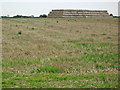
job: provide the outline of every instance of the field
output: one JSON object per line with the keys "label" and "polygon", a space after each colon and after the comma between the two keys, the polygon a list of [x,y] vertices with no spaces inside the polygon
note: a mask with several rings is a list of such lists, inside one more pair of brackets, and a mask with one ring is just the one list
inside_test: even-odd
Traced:
{"label": "field", "polygon": [[110,88],[114,88],[118,87],[118,18],[7,18],[2,20],[2,71],[3,69],[2,76],[2,87],[5,88],[41,88],[39,87],[46,88]]}

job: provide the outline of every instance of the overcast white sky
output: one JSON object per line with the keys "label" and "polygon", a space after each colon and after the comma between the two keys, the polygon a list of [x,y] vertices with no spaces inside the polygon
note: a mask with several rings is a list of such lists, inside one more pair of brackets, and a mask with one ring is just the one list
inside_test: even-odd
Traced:
{"label": "overcast white sky", "polygon": [[118,2],[120,0],[1,0],[0,2]]}
{"label": "overcast white sky", "polygon": [[80,9],[97,10],[107,10],[109,14],[111,13],[116,16],[117,14],[118,16],[118,4],[119,0],[0,0],[0,4],[1,8],[0,16],[3,15],[8,15],[12,16],[19,15],[30,15],[39,16],[41,14],[47,14],[53,9]]}

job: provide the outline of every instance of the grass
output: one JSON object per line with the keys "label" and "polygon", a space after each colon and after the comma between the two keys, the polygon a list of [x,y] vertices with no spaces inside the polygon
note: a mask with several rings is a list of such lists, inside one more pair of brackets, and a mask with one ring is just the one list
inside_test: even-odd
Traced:
{"label": "grass", "polygon": [[2,19],[2,34],[3,38],[2,47],[3,52],[2,57],[2,70],[3,68],[2,77],[3,75],[2,82],[2,87],[5,88],[41,88],[39,87],[46,88],[118,88],[118,69],[119,71],[118,62],[118,40],[117,19],[115,18],[58,18],[11,18],[7,19]]}
{"label": "grass", "polygon": [[[65,89],[65,87],[69,87],[84,88],[82,87],[87,88],[94,88],[98,87],[103,88],[101,87],[108,88],[113,88],[118,86],[118,82],[117,84],[116,80],[118,76],[118,74],[115,74],[111,72],[106,73],[104,72],[99,73],[95,74],[88,74],[84,75],[76,74],[71,75],[65,74],[60,74],[62,75],[55,73],[56,74],[51,73],[47,74],[39,74],[31,75],[33,74],[25,75],[23,73],[23,75],[11,73],[6,73],[8,72],[4,73],[3,72],[4,78],[11,77],[13,77],[8,80],[8,82],[3,81],[2,84],[3,84],[3,88],[6,87],[12,87],[16,88],[15,87],[19,88],[26,87],[31,87],[36,88],[34,87],[41,88],[39,87],[48,88],[54,88],[63,86]],[[25,81],[21,83],[22,80],[23,80]],[[63,83],[58,83],[58,82],[62,82]],[[49,81],[49,85],[48,83]],[[72,86],[71,84],[72,82]],[[115,84],[112,84],[113,83]]]}

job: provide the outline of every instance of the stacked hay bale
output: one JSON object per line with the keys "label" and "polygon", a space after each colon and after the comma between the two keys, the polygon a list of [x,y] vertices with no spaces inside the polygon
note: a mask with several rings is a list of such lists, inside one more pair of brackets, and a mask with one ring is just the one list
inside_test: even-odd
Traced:
{"label": "stacked hay bale", "polygon": [[61,9],[63,10],[51,10],[53,11],[49,13],[48,16],[48,17],[52,17],[50,18],[54,17],[58,18],[63,17],[82,17],[80,18],[85,17],[110,17],[107,11],[105,10],[67,10]]}

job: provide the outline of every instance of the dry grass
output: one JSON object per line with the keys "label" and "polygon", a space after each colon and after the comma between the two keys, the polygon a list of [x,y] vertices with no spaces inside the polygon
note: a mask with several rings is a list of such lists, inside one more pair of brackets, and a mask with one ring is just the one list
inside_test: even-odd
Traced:
{"label": "dry grass", "polygon": [[[22,74],[31,75],[35,75],[38,73],[37,70],[38,69],[42,66],[44,67],[49,66],[53,66],[59,69],[56,69],[58,74],[57,75],[65,74],[67,77],[67,73],[68,75],[77,74],[82,74],[86,75],[90,73],[91,74],[95,74],[95,78],[97,74],[105,72],[107,76],[107,72],[116,74],[115,75],[115,79],[118,72],[118,26],[117,22],[118,20],[114,18],[39,18],[41,19],[35,18],[10,18],[8,19],[2,19],[2,29],[3,37],[2,35],[3,40],[2,44],[3,50],[3,62],[2,60],[3,65],[3,69],[4,75],[7,75],[6,72],[9,73],[13,72],[16,76],[16,74],[20,74],[20,78]],[[105,82],[102,84],[98,83],[98,86],[94,84],[95,85],[91,84],[87,86],[87,77],[84,85],[80,83],[81,81],[80,79],[74,83],[68,83],[65,79],[65,81],[59,81],[54,80],[49,82],[50,83],[43,84],[45,83],[44,79],[40,86],[43,87],[109,87],[109,85],[113,84],[113,86],[110,87],[113,87],[117,87],[117,78],[115,83],[112,79],[110,83],[109,82]],[[31,83],[35,81],[33,77],[33,81],[28,81],[34,86],[32,87],[37,87],[38,83],[37,82],[33,83]],[[17,84],[11,86],[11,84],[7,85],[6,86],[6,83],[2,85],[4,86],[2,87],[17,87]],[[11,76],[3,78],[4,83],[5,82],[7,82]],[[18,85],[18,87],[29,87],[29,85],[25,83],[25,85],[21,86]],[[38,72],[40,73],[45,73],[49,74],[46,69],[46,73],[45,71]],[[53,81],[57,83],[59,83],[55,86],[54,86]],[[98,76],[98,82],[102,82],[99,78]],[[72,79],[69,80],[72,82],[74,81],[74,77],[72,81]],[[54,68],[51,68],[51,70],[54,70]],[[51,73],[50,76],[52,78]],[[61,84],[64,83],[65,85]]]}

